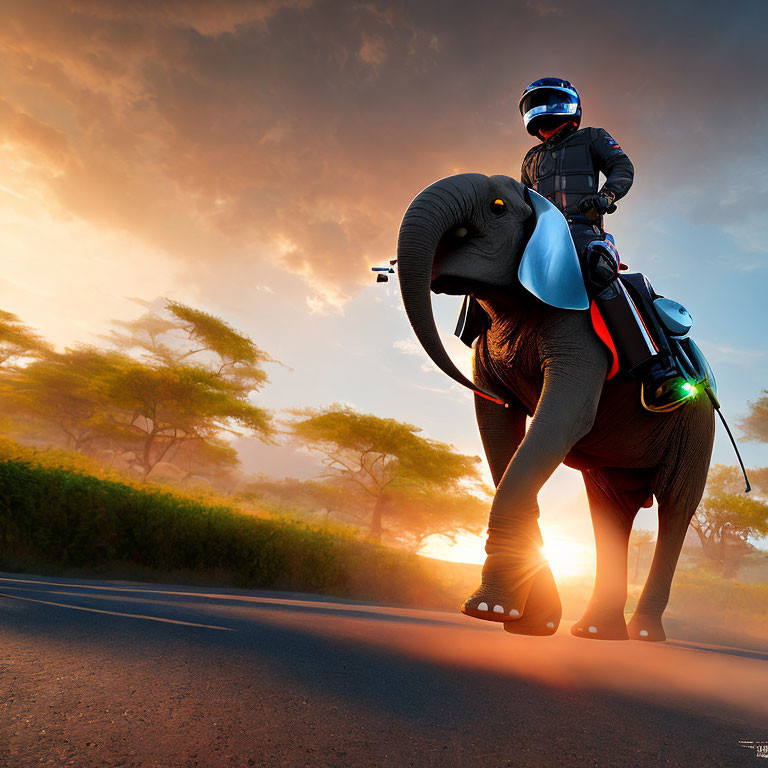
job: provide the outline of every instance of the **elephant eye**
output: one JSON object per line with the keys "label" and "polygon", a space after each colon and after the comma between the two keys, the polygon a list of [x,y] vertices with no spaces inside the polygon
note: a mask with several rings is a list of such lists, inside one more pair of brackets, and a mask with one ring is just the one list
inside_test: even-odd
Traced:
{"label": "elephant eye", "polygon": [[500,215],[504,213],[506,209],[506,205],[503,199],[497,197],[491,204],[491,209],[494,214]]}

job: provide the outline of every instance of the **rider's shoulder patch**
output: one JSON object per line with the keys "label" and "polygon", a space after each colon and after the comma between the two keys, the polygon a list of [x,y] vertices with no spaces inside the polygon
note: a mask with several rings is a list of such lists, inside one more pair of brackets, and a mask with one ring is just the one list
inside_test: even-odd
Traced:
{"label": "rider's shoulder patch", "polygon": [[610,150],[617,150],[621,151],[621,147],[611,135],[604,129],[600,128],[598,130],[602,135],[607,142]]}

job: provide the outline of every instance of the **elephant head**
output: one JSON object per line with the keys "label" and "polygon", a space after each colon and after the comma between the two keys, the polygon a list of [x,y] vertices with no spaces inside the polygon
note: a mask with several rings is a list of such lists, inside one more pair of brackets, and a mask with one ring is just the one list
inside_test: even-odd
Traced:
{"label": "elephant head", "polygon": [[460,174],[437,181],[418,194],[406,211],[400,230],[398,245],[398,270],[402,296],[407,315],[421,344],[438,367],[458,382],[486,398],[503,402],[496,394],[470,382],[454,365],[443,346],[436,328],[431,305],[430,291],[454,295],[471,294],[480,297],[489,289],[517,290],[521,286],[546,303],[565,309],[586,309],[588,305],[577,257],[565,218],[551,203],[514,179],[502,175]]}

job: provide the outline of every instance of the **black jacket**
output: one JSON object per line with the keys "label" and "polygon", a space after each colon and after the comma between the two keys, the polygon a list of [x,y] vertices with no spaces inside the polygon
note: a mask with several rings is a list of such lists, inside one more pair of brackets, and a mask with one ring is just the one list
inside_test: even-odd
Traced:
{"label": "black jacket", "polygon": [[612,191],[617,201],[627,193],[633,183],[634,167],[630,160],[618,144],[604,129],[588,127],[578,130],[570,122],[544,142],[530,149],[522,163],[521,182],[547,198],[566,215],[578,215],[578,203],[584,196],[598,192],[598,173],[602,172],[607,179],[599,191]]}

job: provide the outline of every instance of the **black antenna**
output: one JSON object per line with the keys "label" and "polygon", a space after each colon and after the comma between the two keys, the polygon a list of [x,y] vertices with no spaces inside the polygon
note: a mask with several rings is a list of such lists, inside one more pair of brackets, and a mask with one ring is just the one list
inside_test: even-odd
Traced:
{"label": "black antenna", "polygon": [[704,388],[724,426],[735,452],[746,483],[745,493],[751,492],[751,487],[745,466],[732,433],[720,409],[720,403],[708,383],[706,383]]}

